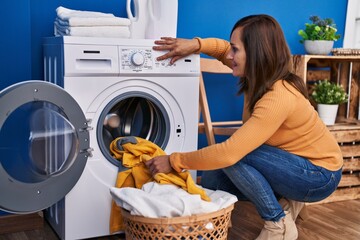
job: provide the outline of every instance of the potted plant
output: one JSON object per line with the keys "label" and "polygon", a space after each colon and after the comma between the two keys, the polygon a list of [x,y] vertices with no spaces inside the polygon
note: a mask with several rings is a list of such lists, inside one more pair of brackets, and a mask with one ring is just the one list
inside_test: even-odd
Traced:
{"label": "potted plant", "polygon": [[319,116],[324,122],[327,125],[333,125],[335,122],[339,104],[344,103],[348,101],[348,95],[345,91],[342,85],[335,83],[333,83],[325,79],[326,80],[321,80],[315,83],[313,91],[311,95],[312,99],[317,103],[317,109]]}
{"label": "potted plant", "polygon": [[310,23],[305,23],[305,29],[300,29],[298,32],[302,39],[299,41],[304,44],[305,49],[308,54],[322,55],[326,55],[330,53],[333,47],[334,41],[336,41],[341,37],[337,33],[337,29],[333,19],[329,18],[322,19],[317,16],[312,16],[308,19],[312,22]]}

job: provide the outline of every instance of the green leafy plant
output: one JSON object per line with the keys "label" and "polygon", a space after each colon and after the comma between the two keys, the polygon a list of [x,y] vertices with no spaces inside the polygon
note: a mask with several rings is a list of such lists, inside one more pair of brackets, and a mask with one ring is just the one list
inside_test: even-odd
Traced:
{"label": "green leafy plant", "polygon": [[339,39],[341,35],[337,34],[337,29],[333,19],[329,18],[321,19],[320,17],[316,16],[312,16],[308,19],[312,22],[310,23],[305,23],[305,29],[298,30],[298,34],[303,38],[299,41],[302,43],[306,40],[326,40],[335,41]]}
{"label": "green leafy plant", "polygon": [[330,82],[331,81],[325,80],[321,80],[317,82],[316,81],[314,89],[311,95],[314,100],[316,103],[325,104],[340,104],[348,101],[348,96],[344,89],[342,85]]}

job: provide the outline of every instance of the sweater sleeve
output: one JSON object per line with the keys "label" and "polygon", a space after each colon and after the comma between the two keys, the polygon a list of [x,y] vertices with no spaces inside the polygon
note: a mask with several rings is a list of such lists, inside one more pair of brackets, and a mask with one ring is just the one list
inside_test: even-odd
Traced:
{"label": "sweater sleeve", "polygon": [[232,65],[230,60],[226,59],[227,54],[228,54],[231,49],[230,43],[227,41],[222,39],[214,38],[207,38],[203,39],[199,38],[195,38],[200,42],[200,47],[199,52],[203,53],[207,55],[217,59],[223,63],[223,64],[228,66],[228,67],[232,68]]}
{"label": "sweater sleeve", "polygon": [[293,112],[294,101],[296,101],[295,95],[281,87],[277,87],[277,88],[265,94],[257,103],[254,108],[254,110],[250,117],[234,134],[225,141],[221,143],[208,146],[202,149],[196,151],[184,153],[174,153],[170,155],[170,162],[173,168],[177,171],[181,171],[184,169],[209,170],[222,168],[230,166],[240,160],[246,155],[267,141],[277,130],[283,123],[289,114]]}

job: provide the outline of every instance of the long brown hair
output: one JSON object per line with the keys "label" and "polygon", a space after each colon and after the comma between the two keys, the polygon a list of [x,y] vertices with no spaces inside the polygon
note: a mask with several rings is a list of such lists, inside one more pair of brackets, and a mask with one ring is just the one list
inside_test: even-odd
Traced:
{"label": "long brown hair", "polygon": [[250,15],[239,20],[234,26],[231,32],[240,27],[242,28],[241,41],[243,42],[246,54],[245,75],[240,78],[239,85],[240,85],[239,94],[243,93],[247,93],[248,103],[248,109],[252,112],[256,103],[266,92],[270,91],[274,83],[279,80],[285,80],[293,86],[308,99],[308,94],[305,82],[298,76],[292,73],[292,61],[290,51],[285,39],[282,29],[276,20],[270,16],[262,14],[260,15]]}

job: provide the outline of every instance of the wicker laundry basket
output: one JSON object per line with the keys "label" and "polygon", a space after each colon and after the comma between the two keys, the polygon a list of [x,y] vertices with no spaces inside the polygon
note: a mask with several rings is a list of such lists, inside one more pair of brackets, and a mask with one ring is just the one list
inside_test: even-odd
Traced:
{"label": "wicker laundry basket", "polygon": [[235,205],[233,204],[226,208],[210,213],[189,216],[187,217],[161,218],[148,218],[140,216],[131,215],[127,210],[121,209],[124,222],[126,239],[129,240],[164,240],[162,239],[171,240],[186,240],[190,239],[203,240],[226,240],[230,223],[231,213]]}

